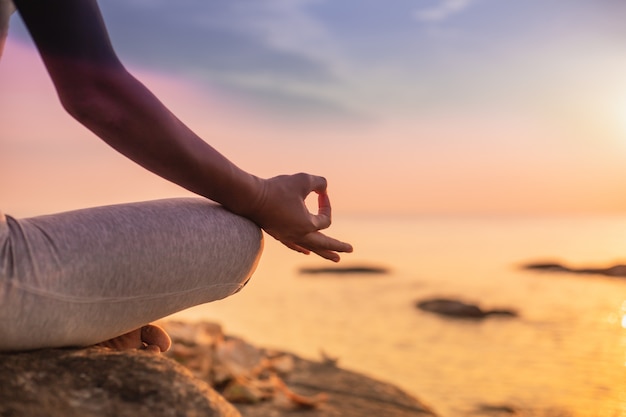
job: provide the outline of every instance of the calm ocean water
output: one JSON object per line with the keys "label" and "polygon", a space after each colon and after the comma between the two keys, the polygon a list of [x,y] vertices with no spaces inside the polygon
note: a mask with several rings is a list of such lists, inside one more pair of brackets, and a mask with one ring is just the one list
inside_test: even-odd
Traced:
{"label": "calm ocean water", "polygon": [[[316,360],[321,352],[339,359],[339,365],[394,383],[415,395],[444,417],[473,416],[481,405],[505,405],[519,410],[517,415],[540,416],[601,417],[626,416],[626,279],[529,272],[518,267],[528,261],[560,261],[573,266],[603,266],[626,261],[626,216],[586,217],[403,217],[363,216],[335,219],[331,234],[355,244],[355,254],[344,256],[343,265],[363,264],[390,267],[390,274],[379,276],[339,276],[299,275],[299,267],[326,266],[324,261],[290,252],[269,240],[262,262],[250,285],[234,297],[179,313],[179,319],[209,319],[222,323],[228,333],[240,335],[254,344],[285,349]],[[518,310],[520,318],[492,318],[479,322],[444,319],[415,309],[415,300],[432,296],[450,296],[477,303],[485,307],[508,307]]]}

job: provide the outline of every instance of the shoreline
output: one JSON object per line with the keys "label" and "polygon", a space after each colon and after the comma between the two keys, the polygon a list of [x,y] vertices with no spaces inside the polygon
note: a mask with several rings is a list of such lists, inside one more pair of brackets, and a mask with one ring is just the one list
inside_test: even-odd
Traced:
{"label": "shoreline", "polygon": [[242,339],[224,334],[220,326],[210,322],[189,323],[175,322],[161,322],[173,339],[173,349],[167,353],[159,354],[144,350],[130,350],[120,351],[100,346],[72,349],[48,349],[26,352],[0,353],[0,415],[22,416],[45,415],[49,417],[100,417],[106,415],[125,417],[148,414],[154,417],[169,417],[174,414],[219,417],[285,417],[305,414],[311,417],[360,417],[364,415],[379,415],[389,417],[411,417],[438,416],[429,407],[396,386],[373,379],[365,375],[342,369],[331,361],[316,362],[303,359],[291,353],[259,348]]}
{"label": "shoreline", "polygon": [[[366,409],[374,415],[384,415],[390,417],[437,415],[433,410],[418,399],[395,385],[372,378],[364,374],[344,369],[337,365],[336,360],[326,357],[319,361],[305,359],[291,352],[258,347],[239,337],[224,333],[220,325],[212,322],[186,322],[164,321],[159,323],[171,334],[174,348],[165,355],[187,366],[195,376],[208,382],[240,411],[244,417],[260,417],[289,415],[293,412],[307,410],[313,416],[360,417],[358,410]],[[207,364],[207,354],[212,358],[211,364]]]}

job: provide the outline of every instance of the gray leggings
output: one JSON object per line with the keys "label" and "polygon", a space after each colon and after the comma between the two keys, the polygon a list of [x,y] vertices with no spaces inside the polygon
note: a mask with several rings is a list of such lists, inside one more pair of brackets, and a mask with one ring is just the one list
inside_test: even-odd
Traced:
{"label": "gray leggings", "polygon": [[239,291],[253,273],[262,251],[263,239],[260,229],[251,222],[203,199],[171,199],[157,201],[101,207],[19,220],[0,214],[0,350],[15,350],[70,346],[86,346],[106,340],[142,326],[152,321],[192,306],[224,298]]}

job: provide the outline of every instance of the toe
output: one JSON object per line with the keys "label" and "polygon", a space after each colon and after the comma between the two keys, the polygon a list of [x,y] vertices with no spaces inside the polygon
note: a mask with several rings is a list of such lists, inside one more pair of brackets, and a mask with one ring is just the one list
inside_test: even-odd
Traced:
{"label": "toe", "polygon": [[170,349],[171,344],[171,340],[169,336],[164,329],[157,325],[149,324],[141,328],[141,338],[142,342],[149,346],[154,346],[158,348],[161,352],[165,352]]}

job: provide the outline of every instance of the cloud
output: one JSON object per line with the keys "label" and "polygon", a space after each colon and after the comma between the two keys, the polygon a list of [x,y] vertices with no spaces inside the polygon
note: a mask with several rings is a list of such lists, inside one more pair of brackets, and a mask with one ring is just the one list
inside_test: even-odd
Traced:
{"label": "cloud", "polygon": [[221,21],[222,27],[226,21],[228,25],[236,24],[237,30],[251,35],[260,40],[265,44],[277,50],[295,53],[299,55],[321,57],[316,51],[320,50],[323,45],[328,45],[331,40],[324,26],[306,10],[317,3],[322,3],[326,0],[266,0],[262,2],[255,0],[245,0],[238,2],[228,2],[224,3],[223,11],[227,11],[229,19]]}
{"label": "cloud", "polygon": [[290,18],[287,13],[280,14],[277,7],[269,7],[276,2],[226,1],[179,0],[174,8],[170,3],[155,1],[149,4],[137,0],[130,2],[112,0],[102,5],[114,45],[126,61],[171,69],[189,69],[191,74],[199,70],[203,73],[254,73],[273,74],[285,78],[296,77],[300,79],[327,80],[333,78],[322,63],[293,48],[281,47],[275,39],[277,35],[270,33],[271,21]]}
{"label": "cloud", "polygon": [[[362,117],[361,103],[355,103],[350,90],[355,78],[345,54],[340,52],[341,47],[327,26],[327,22],[313,11],[316,7],[332,5],[329,0],[178,0],[175,5],[166,0],[109,0],[100,4],[113,44],[124,63],[132,67],[163,72],[214,87],[226,94],[230,93],[251,105],[279,114],[289,108],[293,113],[347,116],[349,120]],[[22,24],[16,21],[11,35],[24,39],[30,37]],[[263,97],[268,99],[263,106]]]}
{"label": "cloud", "polygon": [[415,17],[420,21],[424,21],[437,22],[442,21],[453,15],[457,14],[465,10],[473,4],[474,0],[440,0],[438,5],[434,7],[419,10],[415,12]]}
{"label": "cloud", "polygon": [[[340,54],[334,51],[335,43],[323,24],[309,12],[309,8],[327,0],[235,0],[179,0],[174,8],[171,2],[160,0],[111,0],[101,4],[114,45],[125,62],[163,70],[199,80],[232,92],[245,101],[247,92],[251,101],[258,103],[261,96],[271,97],[265,105],[309,111],[313,102],[318,112],[327,104],[329,114],[340,108],[349,109],[350,105],[344,102],[336,92],[341,90],[344,77],[335,70]],[[286,104],[291,99],[292,107]]]}

